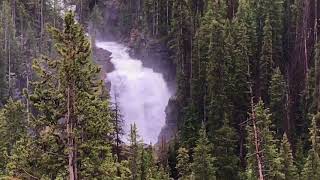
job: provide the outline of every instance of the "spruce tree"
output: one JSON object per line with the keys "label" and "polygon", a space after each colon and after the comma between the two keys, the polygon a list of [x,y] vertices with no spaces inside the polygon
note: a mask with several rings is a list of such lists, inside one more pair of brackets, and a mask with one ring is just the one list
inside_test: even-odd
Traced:
{"label": "spruce tree", "polygon": [[[90,179],[97,176],[104,177],[113,177],[115,171],[111,154],[109,136],[112,131],[111,116],[108,100],[101,96],[102,90],[102,82],[99,78],[99,68],[91,61],[91,45],[81,25],[75,22],[73,14],[70,12],[65,15],[65,25],[62,31],[52,27],[50,29],[59,58],[55,59],[44,57],[36,60],[33,65],[38,77],[37,81],[33,82],[34,92],[29,96],[34,109],[38,112],[36,116],[32,121],[33,130],[36,134],[35,139],[36,143],[41,151],[45,154],[43,161],[50,163],[62,172],[68,166],[68,175],[70,179]],[[62,155],[68,157],[57,160],[50,152]],[[45,176],[51,172],[47,171],[43,176]]]}
{"label": "spruce tree", "polygon": [[299,175],[299,179],[300,178],[302,177],[301,173],[303,170],[306,158],[305,159],[306,154],[305,156],[304,140],[303,142],[301,138],[300,137],[297,141],[295,149],[296,149],[295,152],[295,164],[297,168],[297,171]]}
{"label": "spruce tree", "polygon": [[295,165],[290,142],[289,142],[286,134],[284,134],[283,137],[281,144],[280,151],[280,155],[282,162],[281,162],[283,165],[283,169],[281,170],[284,175],[284,179],[287,180],[298,179],[298,171]]}
{"label": "spruce tree", "polygon": [[[251,118],[253,118],[256,124],[248,124],[247,131],[248,129],[248,140],[247,138],[248,143],[247,147],[248,149],[248,163],[247,170],[246,174],[248,179],[257,178],[255,179],[261,178],[261,172],[263,177],[274,179],[283,179],[285,174],[281,171],[283,167],[282,159],[279,155],[278,149],[276,145],[277,143],[274,132],[271,129],[272,124],[271,115],[269,112],[269,109],[264,108],[264,104],[261,99],[254,107]],[[260,172],[256,172],[257,166],[261,166]],[[255,158],[259,155],[260,159]]]}
{"label": "spruce tree", "polygon": [[310,136],[310,141],[312,146],[308,153],[308,156],[305,163],[301,175],[302,173],[302,179],[305,180],[309,180],[318,179],[316,178],[320,177],[320,160],[319,153],[320,149],[319,138],[320,133],[319,132],[320,113],[318,113],[313,117],[311,127],[309,128]]}
{"label": "spruce tree", "polygon": [[190,179],[191,171],[190,161],[189,152],[186,148],[182,148],[182,147],[178,149],[177,163],[176,168],[179,174],[179,180],[186,180]]}
{"label": "spruce tree", "polygon": [[190,103],[187,107],[186,106],[182,112],[184,115],[183,114],[183,119],[182,130],[181,128],[180,133],[181,139],[180,137],[181,144],[190,150],[195,146],[198,135],[197,130],[198,132],[199,126],[198,121],[199,121],[197,117],[199,116],[199,114],[196,108],[194,103]]}
{"label": "spruce tree", "polygon": [[192,170],[194,174],[195,180],[214,180],[216,179],[215,175],[216,171],[216,167],[215,169],[214,164],[215,159],[211,154],[212,149],[212,145],[210,144],[206,133],[205,126],[203,125],[199,132],[199,138],[197,141],[195,149],[194,147],[193,162],[191,166]]}
{"label": "spruce tree", "polygon": [[269,14],[266,18],[264,25],[263,34],[263,39],[262,44],[263,42],[262,48],[260,65],[258,70],[260,75],[259,83],[262,84],[257,88],[261,88],[261,95],[262,99],[265,103],[269,104],[269,90],[271,79],[272,74],[273,58],[273,54],[272,49],[273,51],[272,42],[272,29]]}
{"label": "spruce tree", "polygon": [[270,87],[269,91],[270,97],[270,109],[272,113],[272,118],[274,126],[275,131],[278,138],[283,132],[283,121],[285,117],[286,113],[285,103],[286,93],[286,86],[283,75],[281,73],[280,69],[276,68],[273,73]]}
{"label": "spruce tree", "polygon": [[4,108],[0,110],[0,160],[1,158],[0,165],[0,175],[2,175],[6,174],[7,170],[7,164],[8,164],[10,160],[10,156],[12,156],[14,148],[18,142],[24,139],[27,135],[27,123],[26,118],[27,116],[24,105],[20,101],[16,101],[16,102],[11,99],[10,98],[8,102],[4,107]]}
{"label": "spruce tree", "polygon": [[214,130],[216,130],[222,126],[225,113],[229,103],[227,99],[226,92],[226,70],[223,52],[224,52],[224,24],[220,23],[219,21],[213,20],[212,25],[209,48],[208,53],[208,63],[206,69],[207,96],[208,120],[207,125],[209,130],[208,133],[209,138],[212,139],[214,138]]}
{"label": "spruce tree", "polygon": [[214,155],[216,158],[216,163],[215,163],[217,168],[216,173],[217,171],[217,179],[239,179],[239,170],[240,172],[239,165],[239,158],[236,154],[237,144],[236,144],[238,140],[235,129],[231,127],[227,118],[224,121],[224,125],[214,133],[217,135],[215,136],[214,147]]}
{"label": "spruce tree", "polygon": [[129,142],[128,166],[130,170],[130,179],[133,180],[147,180],[151,179],[158,180],[165,180],[169,179],[169,175],[168,174],[163,167],[157,165],[155,160],[154,153],[152,146],[144,147],[142,141],[139,137],[137,128],[135,124],[132,124],[130,129]]}
{"label": "spruce tree", "polygon": [[128,159],[129,163],[129,167],[131,172],[131,179],[134,180],[138,179],[139,175],[139,168],[141,165],[141,151],[143,147],[141,147],[142,145],[138,135],[136,124],[132,124],[130,128],[129,143],[130,143],[129,148],[129,152],[130,154]]}

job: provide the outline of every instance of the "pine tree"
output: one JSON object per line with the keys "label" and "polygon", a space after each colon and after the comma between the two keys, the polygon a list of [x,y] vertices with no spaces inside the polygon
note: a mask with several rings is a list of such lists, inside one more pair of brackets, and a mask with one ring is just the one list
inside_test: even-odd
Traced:
{"label": "pine tree", "polygon": [[[277,142],[274,136],[274,132],[271,129],[272,124],[271,115],[268,109],[265,109],[264,104],[261,100],[254,106],[251,118],[253,118],[255,124],[250,125],[250,123],[247,128],[248,132],[248,163],[246,175],[247,173],[248,179],[257,178],[255,179],[261,178],[260,179],[264,177],[272,179],[283,179],[284,175],[281,171],[283,167],[281,163],[282,159],[279,155],[278,149],[276,145]],[[256,172],[257,166],[261,166],[260,172]],[[260,159],[256,158],[256,154],[259,155]]]}
{"label": "pine tree", "polygon": [[187,107],[186,106],[182,112],[184,115],[183,117],[184,119],[180,133],[181,139],[180,137],[181,144],[190,150],[194,147],[198,136],[198,134],[197,132],[199,128],[199,123],[197,118],[199,115],[199,113],[198,113],[194,103],[190,103]]}
{"label": "pine tree", "polygon": [[302,139],[300,137],[297,141],[296,146],[295,159],[295,164],[297,168],[297,171],[299,175],[300,180],[302,175],[302,173],[301,173],[303,170],[306,158],[305,159],[305,154],[304,141],[300,140]]}
{"label": "pine tree", "polygon": [[283,121],[285,117],[286,113],[285,105],[286,91],[286,86],[283,75],[281,73],[279,68],[276,68],[273,73],[270,87],[269,91],[270,97],[270,109],[272,113],[272,118],[275,130],[277,137],[283,133]]}
{"label": "pine tree", "polygon": [[261,94],[262,100],[268,104],[269,104],[269,90],[271,79],[272,74],[273,58],[273,54],[272,49],[273,51],[272,42],[272,32],[271,21],[269,16],[267,16],[267,17],[264,24],[263,35],[263,42],[261,56],[261,61],[259,65],[260,66],[258,71],[259,71],[260,76],[259,83],[261,83],[260,87],[259,84],[258,87],[261,88]]}
{"label": "pine tree", "polygon": [[[0,106],[2,106],[6,99],[8,94],[7,90],[7,81],[6,76],[7,64],[4,58],[1,58],[0,63]],[[4,52],[2,48],[1,47],[0,53],[0,57],[4,57]],[[0,26],[0,35],[4,34],[3,33],[3,28],[4,27]],[[3,19],[0,19],[0,21],[1,25],[3,22],[1,20]],[[3,43],[0,43],[0,44],[3,48]],[[0,14],[1,16],[3,15],[1,14]]]}
{"label": "pine tree", "polygon": [[27,135],[27,124],[26,120],[27,114],[26,114],[24,105],[19,101],[15,102],[11,99],[10,98],[8,102],[4,107],[4,108],[0,110],[0,160],[1,158],[0,165],[0,175],[6,174],[6,167],[7,163],[9,163],[10,156],[12,156],[13,152],[12,152],[14,148],[19,141],[24,139]]}
{"label": "pine tree", "polygon": [[157,180],[165,180],[169,179],[169,176],[167,172],[161,167],[156,164],[155,158],[153,154],[153,149],[151,145],[147,147],[144,147],[142,141],[139,137],[137,128],[135,124],[133,124],[130,129],[129,142],[128,168],[129,166],[131,176],[130,177],[131,180],[139,180],[137,179],[146,180],[152,179]]}
{"label": "pine tree", "polygon": [[130,144],[129,148],[130,148],[129,152],[130,154],[128,160],[129,158],[129,166],[131,173],[131,179],[134,180],[138,179],[139,175],[139,167],[140,163],[141,149],[144,148],[140,146],[142,146],[138,135],[137,128],[135,124],[132,124],[130,128],[130,133],[129,140]]}
{"label": "pine tree", "polygon": [[214,138],[214,130],[216,130],[222,126],[225,113],[229,103],[227,99],[226,92],[226,78],[225,80],[226,74],[226,70],[223,52],[224,52],[224,25],[218,21],[214,20],[212,23],[212,25],[208,55],[209,60],[207,66],[206,74],[207,80],[206,78],[207,88],[207,96],[208,120],[207,125],[209,130],[208,133],[209,138],[212,139]]}
{"label": "pine tree", "polygon": [[163,167],[156,165],[156,163],[152,146],[150,144],[150,146],[146,148],[142,148],[141,159],[140,177],[137,179],[146,180],[152,179],[157,180],[169,180],[169,176],[168,174]]}
{"label": "pine tree", "polygon": [[[113,177],[116,170],[113,167],[113,159],[111,155],[109,136],[112,131],[111,119],[111,115],[108,101],[101,96],[102,88],[102,81],[98,80],[99,68],[92,63],[90,42],[86,36],[82,27],[75,22],[73,13],[67,13],[65,20],[65,24],[63,32],[51,26],[50,31],[55,41],[55,46],[60,58],[53,60],[47,57],[43,57],[35,61],[33,66],[38,76],[38,81],[33,82],[34,86],[34,92],[29,96],[34,108],[39,112],[32,122],[33,131],[38,135],[35,137],[36,143],[45,155],[43,159],[47,167],[54,166],[62,171],[65,171],[64,167],[68,167],[69,178],[74,180],[81,178],[89,179],[96,176],[105,177]],[[57,160],[50,152],[62,155],[69,158]],[[44,172],[42,176],[46,176],[50,171]]]}
{"label": "pine tree", "polygon": [[180,147],[177,139],[173,139],[169,144],[168,157],[168,164],[170,172],[170,177],[177,179],[179,175],[179,171],[177,169],[178,160],[177,158],[179,154],[178,155],[178,151]]}
{"label": "pine tree", "polygon": [[239,170],[240,172],[239,165],[239,159],[237,155],[236,154],[237,145],[236,144],[238,140],[236,136],[236,130],[231,127],[227,118],[226,118],[222,127],[215,132],[216,136],[215,135],[214,148],[214,154],[216,158],[217,174],[217,179],[239,179]]}
{"label": "pine tree", "polygon": [[298,171],[294,163],[294,160],[291,147],[290,142],[289,142],[286,134],[284,134],[283,137],[281,144],[280,151],[280,156],[282,160],[283,167],[282,172],[284,174],[284,178],[285,180],[298,179]]}
{"label": "pine tree", "polygon": [[313,117],[311,127],[309,128],[310,136],[310,141],[312,146],[308,153],[308,156],[305,163],[301,175],[302,173],[302,179],[307,180],[317,179],[320,175],[319,173],[320,171],[320,161],[319,154],[320,150],[319,137],[319,131],[320,113],[318,113]]}
{"label": "pine tree", "polygon": [[124,124],[124,120],[120,110],[117,93],[115,93],[114,98],[113,115],[112,119],[114,120],[112,121],[114,130],[113,135],[114,142],[115,146],[114,150],[116,154],[117,162],[120,162],[121,160],[121,152],[122,150],[121,145],[123,142],[121,139],[121,138],[124,134],[124,130],[123,128]]}
{"label": "pine tree", "polygon": [[190,179],[191,171],[190,161],[189,152],[186,148],[179,148],[178,150],[177,163],[176,167],[179,173],[179,180],[186,180]]}
{"label": "pine tree", "polygon": [[214,180],[216,179],[215,175],[216,171],[216,167],[215,169],[214,164],[215,158],[211,156],[212,146],[209,142],[208,138],[206,134],[205,126],[203,125],[199,132],[199,138],[196,144],[196,147],[194,148],[193,161],[192,166],[191,164],[192,171],[196,180]]}

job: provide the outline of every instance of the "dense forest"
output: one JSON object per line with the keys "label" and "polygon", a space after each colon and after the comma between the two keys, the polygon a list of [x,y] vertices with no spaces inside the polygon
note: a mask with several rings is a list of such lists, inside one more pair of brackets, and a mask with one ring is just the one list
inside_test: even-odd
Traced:
{"label": "dense forest", "polygon": [[[320,180],[320,45],[318,40],[320,11],[318,0],[0,0],[0,179],[25,179],[30,180],[45,179],[99,179],[164,180],[168,179],[193,180],[266,180]],[[107,33],[113,39],[129,45],[135,55],[147,48],[151,41],[165,45],[169,52],[167,58],[171,63],[176,84],[174,100],[178,110],[175,134],[173,138],[160,141],[155,145],[144,144],[136,125],[132,123],[126,144],[122,138],[124,123],[118,105],[111,102],[109,92],[104,82],[101,67],[97,65],[93,55],[96,51],[95,38],[100,38]]]}

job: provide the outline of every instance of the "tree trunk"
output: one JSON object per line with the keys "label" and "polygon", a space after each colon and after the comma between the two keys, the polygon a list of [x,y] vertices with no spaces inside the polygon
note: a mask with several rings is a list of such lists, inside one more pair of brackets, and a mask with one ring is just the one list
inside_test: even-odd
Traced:
{"label": "tree trunk", "polygon": [[77,149],[75,137],[75,132],[76,119],[74,110],[74,106],[75,100],[74,102],[75,95],[74,84],[70,84],[67,90],[68,95],[67,104],[68,108],[67,123],[68,145],[68,156],[69,162],[68,166],[69,174],[69,180],[78,180],[77,175]]}
{"label": "tree trunk", "polygon": [[[253,128],[254,138],[254,143],[253,141],[255,148],[255,154],[258,168],[257,166],[259,178],[259,180],[264,180],[264,178],[263,171],[264,173],[263,167],[264,167],[262,163],[263,163],[262,160],[263,159],[261,153],[260,139],[259,130],[256,125],[256,115],[254,107],[254,98],[252,86],[250,83],[249,88],[251,96],[251,120]],[[249,62],[248,65],[248,76],[250,79],[251,72]],[[251,82],[251,81],[249,78],[249,82]]]}
{"label": "tree trunk", "polygon": [[40,53],[41,53],[43,49],[42,50],[43,46],[42,48],[43,41],[43,37],[44,21],[43,12],[44,0],[41,0],[40,9],[40,44],[39,49],[40,47]]}

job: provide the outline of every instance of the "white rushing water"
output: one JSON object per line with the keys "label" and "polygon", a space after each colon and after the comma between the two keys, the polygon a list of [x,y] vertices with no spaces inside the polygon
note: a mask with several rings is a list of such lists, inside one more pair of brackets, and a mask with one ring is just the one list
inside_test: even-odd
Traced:
{"label": "white rushing water", "polygon": [[112,101],[114,101],[114,95],[117,94],[117,100],[119,103],[120,110],[125,123],[125,131],[128,135],[130,127],[130,124],[136,123],[139,134],[145,143],[156,143],[161,129],[165,123],[165,109],[170,97],[170,93],[162,74],[154,72],[152,69],[144,67],[143,66],[141,61],[136,59],[132,59],[127,52],[128,48],[116,42],[97,42],[97,47],[102,48],[111,52],[111,61],[116,69],[107,75],[107,81],[111,82],[111,92]]}

